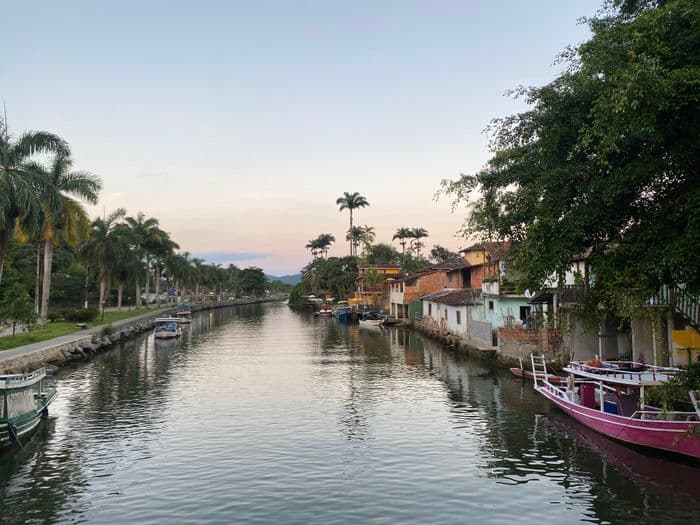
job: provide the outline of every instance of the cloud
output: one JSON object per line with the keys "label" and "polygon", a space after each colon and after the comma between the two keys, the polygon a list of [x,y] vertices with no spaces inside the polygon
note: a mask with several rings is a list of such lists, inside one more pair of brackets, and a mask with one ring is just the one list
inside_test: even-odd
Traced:
{"label": "cloud", "polygon": [[270,253],[250,252],[200,252],[198,253],[193,253],[193,256],[204,260],[208,263],[227,264],[238,262],[252,261],[256,261],[269,258],[271,255]]}

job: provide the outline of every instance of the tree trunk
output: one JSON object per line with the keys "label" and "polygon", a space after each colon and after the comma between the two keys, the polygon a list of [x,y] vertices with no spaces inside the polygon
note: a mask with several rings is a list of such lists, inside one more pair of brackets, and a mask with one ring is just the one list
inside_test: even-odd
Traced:
{"label": "tree trunk", "polygon": [[41,242],[37,242],[37,251],[35,277],[35,312],[38,316],[40,312],[41,280],[41,260],[42,246]]}
{"label": "tree trunk", "polygon": [[147,308],[149,303],[150,281],[150,271],[148,266],[148,262],[147,260],[146,269],[145,281],[144,290],[144,296],[146,304]]}
{"label": "tree trunk", "polygon": [[349,209],[350,219],[350,227],[349,231],[350,235],[350,256],[353,256],[353,251],[354,239],[352,235],[353,227],[353,215],[352,208]]}
{"label": "tree trunk", "polygon": [[156,262],[155,269],[155,289],[156,301],[159,307],[160,307],[161,303],[160,294],[160,284],[161,276],[160,265]]}
{"label": "tree trunk", "polygon": [[122,310],[122,302],[123,294],[124,282],[120,281],[118,284],[117,308],[117,312]]}
{"label": "tree trunk", "polygon": [[52,272],[52,264],[54,249],[52,239],[47,239],[44,243],[44,260],[43,279],[41,300],[40,319],[44,323],[47,319]]}
{"label": "tree trunk", "polygon": [[198,282],[195,286],[195,301],[198,302],[199,302],[199,284]]}
{"label": "tree trunk", "polygon": [[175,279],[175,298],[176,304],[179,304],[180,302],[180,296],[179,283],[179,279]]}
{"label": "tree trunk", "polygon": [[6,258],[10,240],[14,233],[16,221],[17,220],[13,218],[8,220],[5,225],[5,229],[0,230],[0,283],[2,280],[5,260]]}
{"label": "tree trunk", "polygon": [[135,286],[136,296],[135,303],[137,308],[141,307],[142,303],[141,301],[140,284],[139,280],[138,271],[137,270],[135,277]]}
{"label": "tree trunk", "polygon": [[13,319],[12,331],[12,335],[14,338],[16,331],[16,319]]}
{"label": "tree trunk", "polygon": [[104,305],[106,297],[107,281],[107,276],[106,272],[103,267],[101,272],[100,283],[100,295],[98,308],[101,314],[104,310]]}

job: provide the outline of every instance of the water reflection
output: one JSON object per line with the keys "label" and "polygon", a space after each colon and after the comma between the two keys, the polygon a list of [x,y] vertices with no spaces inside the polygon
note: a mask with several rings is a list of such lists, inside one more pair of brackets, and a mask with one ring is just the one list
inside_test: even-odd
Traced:
{"label": "water reflection", "polygon": [[478,522],[531,521],[554,523],[584,522],[691,522],[700,501],[696,468],[655,458],[593,434],[551,407],[525,382],[516,380],[484,361],[466,358],[403,328],[368,330],[291,311],[284,305],[251,306],[197,313],[179,341],[155,341],[149,334],[59,375],[61,395],[52,408],[52,419],[23,450],[0,458],[0,521],[180,522],[215,521],[334,523],[375,521],[463,523],[467,516]]}

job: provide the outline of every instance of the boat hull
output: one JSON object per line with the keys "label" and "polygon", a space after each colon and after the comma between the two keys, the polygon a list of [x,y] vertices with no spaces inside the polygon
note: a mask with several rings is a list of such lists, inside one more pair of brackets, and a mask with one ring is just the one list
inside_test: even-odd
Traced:
{"label": "boat hull", "polygon": [[160,331],[162,332],[155,332],[154,337],[157,339],[172,339],[176,338],[180,336],[179,332]]}
{"label": "boat hull", "polygon": [[4,449],[9,448],[18,443],[23,443],[26,439],[30,438],[40,425],[41,421],[45,419],[48,414],[48,407],[56,395],[56,390],[52,389],[46,396],[39,401],[36,408],[30,412],[13,419],[9,422],[6,420],[0,420],[0,449]]}
{"label": "boat hull", "polygon": [[373,320],[369,319],[371,320],[360,320],[359,323],[360,326],[371,327],[379,327],[383,325],[383,320]]}
{"label": "boat hull", "polygon": [[684,455],[700,459],[700,423],[696,421],[668,421],[635,419],[611,414],[576,404],[558,395],[555,391],[555,387],[548,388],[546,384],[535,385],[535,389],[570,416],[584,425],[608,437],[627,443]]}

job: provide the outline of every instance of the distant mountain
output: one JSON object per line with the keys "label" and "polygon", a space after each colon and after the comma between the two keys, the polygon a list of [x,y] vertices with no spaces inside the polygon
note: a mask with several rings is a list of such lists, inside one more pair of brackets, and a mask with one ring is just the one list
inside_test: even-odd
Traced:
{"label": "distant mountain", "polygon": [[301,281],[301,274],[296,274],[292,275],[287,275],[279,277],[278,276],[266,275],[267,279],[271,281],[277,280],[283,283],[288,284],[293,286],[297,284]]}

